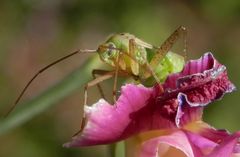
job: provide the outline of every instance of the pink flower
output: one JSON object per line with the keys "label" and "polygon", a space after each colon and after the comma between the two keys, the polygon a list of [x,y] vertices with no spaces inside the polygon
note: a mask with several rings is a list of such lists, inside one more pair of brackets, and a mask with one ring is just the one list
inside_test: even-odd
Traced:
{"label": "pink flower", "polygon": [[233,84],[229,81],[227,76],[226,67],[217,62],[211,53],[207,53],[198,60],[189,61],[185,66],[182,72],[170,75],[163,85],[164,91],[162,94],[158,84],[151,88],[147,88],[141,85],[135,85],[129,84],[122,87],[121,95],[115,105],[111,105],[102,99],[91,107],[85,106],[85,111],[87,119],[86,125],[81,133],[73,138],[71,142],[65,144],[64,147],[75,147],[96,145],[113,143],[122,140],[126,140],[127,156],[132,157],[151,157],[162,156],[167,157],[171,156],[204,157],[219,157],[240,156],[240,149],[238,139],[240,136],[240,132],[231,134],[224,130],[217,130],[202,121],[202,114],[204,106],[215,100],[219,100],[226,93],[232,92],[235,88]]}

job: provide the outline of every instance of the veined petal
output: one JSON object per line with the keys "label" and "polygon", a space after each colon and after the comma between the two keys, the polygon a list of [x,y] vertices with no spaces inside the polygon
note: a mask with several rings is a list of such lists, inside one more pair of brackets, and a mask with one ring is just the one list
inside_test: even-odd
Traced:
{"label": "veined petal", "polygon": [[122,87],[121,95],[118,100],[114,106],[109,104],[104,100],[102,99],[92,106],[90,107],[85,107],[85,111],[87,120],[87,123],[82,132],[78,135],[73,138],[72,142],[68,143],[64,145],[65,147],[82,146],[102,144],[106,144],[122,140],[132,135],[139,133],[143,131],[151,130],[163,128],[170,128],[175,126],[167,119],[162,118],[157,107],[154,102],[155,102],[155,91],[151,88],[146,88],[140,85],[138,86],[129,84]]}
{"label": "veined petal", "polygon": [[[154,139],[161,136],[165,136],[170,134],[176,130],[174,129],[168,130],[164,130],[165,129],[161,130],[157,130],[145,132],[135,135],[125,140],[125,151],[126,157],[139,157],[142,151],[142,147],[143,143],[152,139]],[[150,152],[148,153],[153,154],[157,154],[154,152],[155,153]],[[145,151],[144,154],[146,153]],[[154,147],[156,147],[155,145]]]}
{"label": "veined petal", "polygon": [[182,126],[192,121],[201,119],[202,115],[203,106],[205,106],[211,102],[220,99],[226,93],[232,92],[236,88],[229,80],[227,76],[226,67],[217,62],[211,53],[206,53],[204,56],[197,60],[193,60],[188,62],[185,66],[182,72],[169,75],[166,81],[163,85],[165,92],[159,95],[158,100],[157,100],[159,104],[166,104],[166,102],[170,100],[173,101],[177,101],[177,109],[174,117],[175,122],[178,127]]}
{"label": "veined petal", "polygon": [[222,65],[215,59],[211,53],[205,53],[200,59],[196,60],[191,60],[187,62],[183,69],[180,73],[177,73],[169,75],[169,76],[165,82],[164,86],[165,86],[166,89],[174,89],[178,88],[179,84],[179,82],[178,84],[180,78],[183,78],[187,76],[196,75],[202,75],[202,73],[206,73],[208,71],[218,67]]}
{"label": "veined petal", "polygon": [[144,143],[143,143],[140,154],[138,155],[141,157],[167,157],[171,156],[182,157],[202,157],[202,155],[201,151],[191,143],[191,141],[189,141],[188,137],[183,131],[179,130],[179,131],[174,132],[171,134],[154,138],[149,140]]}
{"label": "veined petal", "polygon": [[196,132],[184,131],[188,137],[190,142],[192,143],[199,149],[200,149],[204,156],[207,157],[227,157],[238,156],[240,152],[240,145],[239,140],[240,136],[240,132],[235,133],[231,134],[225,130],[217,130],[213,128],[208,127],[203,129],[199,132],[198,133]]}
{"label": "veined petal", "polygon": [[[240,132],[238,133],[232,134],[226,130],[222,129],[216,129],[212,127],[206,123],[202,122],[195,122],[184,128],[185,133],[188,135],[188,136],[190,140],[191,141],[198,147],[200,148],[205,155],[208,154],[213,151],[214,148],[220,147],[217,145],[225,145],[226,141],[228,141],[228,139],[235,139],[239,138]],[[233,149],[231,153],[234,153],[234,155],[240,153],[240,141],[237,141],[237,143],[232,143],[233,145],[232,144]],[[198,139],[203,139],[205,140],[200,140]],[[207,141],[206,142],[203,142],[203,141]],[[205,143],[206,143],[208,144],[206,145]]]}
{"label": "veined petal", "polygon": [[[240,132],[236,132],[238,133],[235,133],[228,137],[224,139],[224,141],[219,144],[221,145],[216,146],[212,153],[206,156],[207,157],[228,157],[235,156],[239,155],[239,152],[235,152],[236,145],[238,148],[239,146],[239,144]],[[235,153],[237,154],[234,154]]]}
{"label": "veined petal", "polygon": [[239,151],[236,151],[237,147],[239,147],[238,141],[240,136],[240,132],[227,136],[223,140],[220,144],[210,140],[204,137],[199,134],[184,130],[177,130],[172,132],[167,135],[164,135],[157,137],[152,138],[145,141],[146,142],[142,141],[142,145],[138,147],[138,153],[134,157],[175,157],[175,156],[180,157],[236,157],[240,155]]}
{"label": "veined petal", "polygon": [[197,133],[204,137],[214,142],[219,144],[220,143],[226,138],[231,135],[229,131],[228,133],[228,131],[223,129],[219,130],[216,129],[212,127],[208,126],[206,127],[202,127],[202,129]]}
{"label": "veined petal", "polygon": [[213,56],[211,53],[205,53],[200,59],[196,60],[192,60],[187,63],[184,68],[182,72],[169,75],[165,83],[163,84],[165,91],[164,95],[161,95],[162,99],[167,99],[164,96],[168,98],[175,97],[180,93],[184,93],[187,97],[186,99],[191,106],[204,106],[212,101],[220,98],[226,93],[232,92],[236,87],[229,81],[226,70],[225,66],[220,64]]}

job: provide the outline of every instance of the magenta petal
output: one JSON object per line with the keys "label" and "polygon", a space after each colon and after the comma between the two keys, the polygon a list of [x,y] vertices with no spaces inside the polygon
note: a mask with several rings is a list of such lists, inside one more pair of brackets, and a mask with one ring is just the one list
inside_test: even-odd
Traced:
{"label": "magenta petal", "polygon": [[194,107],[190,105],[186,99],[186,95],[182,93],[179,93],[178,97],[179,105],[176,115],[175,119],[175,123],[177,127],[180,127],[191,122],[201,120],[202,118],[203,111],[203,107],[202,106],[198,107]]}
{"label": "magenta petal", "polygon": [[[215,148],[212,153],[207,156],[208,157],[231,157],[235,152],[234,153],[235,149],[235,148],[237,144],[239,141],[240,136],[240,132],[238,132],[228,137]],[[237,153],[239,153],[238,151]]]}
{"label": "magenta petal", "polygon": [[85,111],[87,119],[87,123],[83,131],[79,136],[73,137],[73,140],[69,143],[65,144],[66,147],[81,146],[104,144],[110,143],[119,140],[121,140],[124,130],[131,121],[129,114],[136,111],[144,106],[151,95],[153,89],[149,89],[142,86],[127,85],[122,88],[122,93],[116,104],[117,105],[112,106],[102,99],[97,102],[97,103],[90,107],[86,106]]}
{"label": "magenta petal", "polygon": [[[237,142],[240,136],[240,132],[234,134],[227,137],[219,144],[204,137],[199,134],[194,133],[187,131],[183,131],[179,130],[172,133],[168,135],[158,137],[148,140],[142,144],[140,151],[140,157],[156,157],[157,155],[162,156],[166,155],[179,156],[183,154],[188,157],[230,157],[240,152],[235,151],[238,146]],[[176,154],[176,150],[174,153],[174,149],[170,149],[166,146],[170,146],[179,150],[183,153]]]}
{"label": "magenta petal", "polygon": [[157,155],[162,156],[167,155],[164,153],[168,153],[168,154],[172,153],[172,157],[173,156],[173,152],[171,152],[173,150],[168,150],[163,144],[170,146],[179,150],[181,150],[181,154],[179,151],[179,154],[174,154],[174,156],[179,156],[183,154],[188,157],[202,157],[203,154],[202,154],[200,150],[191,143],[191,141],[189,141],[188,136],[182,131],[176,131],[178,132],[173,132],[172,134],[151,139],[143,143],[140,154],[140,157],[156,157]]}
{"label": "magenta petal", "polygon": [[211,53],[205,53],[200,59],[196,60],[191,60],[188,62],[186,64],[181,72],[169,75],[169,76],[166,80],[164,85],[167,90],[167,88],[172,89],[176,89],[179,85],[178,83],[180,78],[184,78],[186,76],[194,75],[198,74],[205,73],[205,72],[217,67],[221,66],[213,56]]}
{"label": "magenta petal", "polygon": [[164,104],[169,100],[173,101],[175,98],[178,103],[178,106],[175,115],[175,122],[178,127],[192,121],[196,120],[201,119],[202,115],[203,106],[205,106],[211,102],[219,99],[226,93],[232,92],[236,88],[229,80],[227,76],[226,67],[217,62],[211,53],[206,53],[204,56],[197,60],[193,60],[188,62],[185,66],[182,72],[169,75],[165,83],[163,84],[165,92],[163,94],[159,94],[159,96],[157,100],[159,104]]}
{"label": "magenta petal", "polygon": [[212,127],[208,127],[203,129],[198,133],[202,136],[216,143],[220,143],[221,142],[226,138],[230,136],[231,134],[226,130],[220,129],[222,130],[216,130],[216,129]]}
{"label": "magenta petal", "polygon": [[212,149],[218,145],[218,144],[213,141],[210,140],[204,137],[199,134],[194,133],[189,131],[185,131],[185,133],[187,136],[189,140],[190,142],[191,140],[191,145],[194,146],[200,150],[202,150],[200,151],[204,154],[208,154],[210,151],[214,150]]}
{"label": "magenta petal", "polygon": [[146,88],[142,86],[138,86],[130,84],[122,87],[121,95],[115,105],[113,106],[109,104],[104,100],[102,99],[91,107],[86,106],[85,111],[87,119],[87,123],[82,133],[73,138],[71,142],[64,145],[65,147],[84,146],[102,144],[106,144],[121,140],[126,138],[132,135],[139,133],[143,131],[151,130],[159,128],[165,128],[174,127],[171,122],[162,118],[158,111],[157,106],[153,103],[155,99],[153,88]]}
{"label": "magenta petal", "polygon": [[240,153],[239,142],[238,140],[240,136],[240,132],[233,134],[232,135],[227,132],[224,130],[217,130],[213,128],[207,128],[203,130],[205,131],[198,134],[187,131],[184,132],[187,134],[187,135],[192,144],[193,144],[202,151],[205,156],[206,154],[206,157],[229,157],[234,154],[236,155],[236,153]]}
{"label": "magenta petal", "polygon": [[220,98],[226,93],[232,92],[236,88],[229,80],[227,76],[226,67],[217,62],[211,53],[207,53],[199,59],[195,60],[189,61],[185,66],[182,72],[169,75],[166,81],[163,85],[165,90],[165,94],[161,95],[160,99],[165,99],[175,97],[180,93],[184,93],[186,95],[186,99],[191,106],[204,106],[212,101]]}

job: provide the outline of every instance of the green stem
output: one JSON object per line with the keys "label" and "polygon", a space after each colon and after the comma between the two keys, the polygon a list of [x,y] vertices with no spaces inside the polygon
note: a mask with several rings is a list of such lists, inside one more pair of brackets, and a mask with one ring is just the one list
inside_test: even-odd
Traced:
{"label": "green stem", "polygon": [[109,148],[109,153],[110,157],[116,157],[115,151],[116,149],[116,145],[117,144],[113,143],[108,146]]}

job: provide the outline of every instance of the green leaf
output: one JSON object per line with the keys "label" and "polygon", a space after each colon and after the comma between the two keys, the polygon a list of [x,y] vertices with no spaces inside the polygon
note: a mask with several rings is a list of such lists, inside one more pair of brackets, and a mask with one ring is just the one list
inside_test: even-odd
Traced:
{"label": "green leaf", "polygon": [[91,75],[90,74],[92,69],[99,67],[101,64],[101,62],[99,62],[99,58],[95,57],[91,59],[90,59],[80,68],[76,70],[69,75],[61,81],[56,84],[48,89],[46,91],[27,102],[22,104],[19,104],[19,107],[6,118],[5,119],[1,119],[0,124],[0,135],[1,135],[9,131],[14,128],[23,124],[34,117],[38,115],[46,110],[50,107],[57,104],[60,101],[77,90],[80,90],[83,84],[84,84],[89,80]]}

